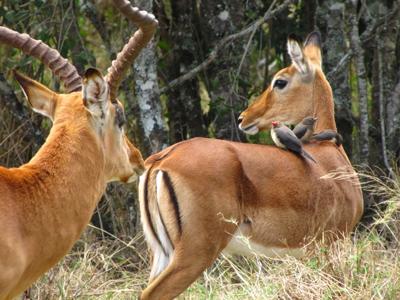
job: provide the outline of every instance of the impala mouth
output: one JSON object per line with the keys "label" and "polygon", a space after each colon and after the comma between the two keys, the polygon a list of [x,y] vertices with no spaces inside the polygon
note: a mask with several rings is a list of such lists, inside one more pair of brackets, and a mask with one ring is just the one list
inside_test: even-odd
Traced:
{"label": "impala mouth", "polygon": [[137,181],[140,176],[144,173],[145,169],[144,167],[139,167],[134,169],[134,174],[133,174],[127,179],[127,183],[131,183]]}
{"label": "impala mouth", "polygon": [[121,181],[125,183],[132,183],[137,181],[140,176],[144,173],[145,169],[144,167],[137,167],[139,168],[135,168],[133,174],[131,176],[127,176],[122,178],[120,178],[120,182]]}
{"label": "impala mouth", "polygon": [[258,124],[258,122],[251,124],[245,127],[243,127],[240,123],[239,125],[239,129],[246,133],[246,134],[253,135],[259,132],[259,130],[257,126]]}

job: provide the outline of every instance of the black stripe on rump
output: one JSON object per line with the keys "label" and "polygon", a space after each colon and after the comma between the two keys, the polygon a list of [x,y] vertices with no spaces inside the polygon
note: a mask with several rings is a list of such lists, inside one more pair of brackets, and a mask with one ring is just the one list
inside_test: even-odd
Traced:
{"label": "black stripe on rump", "polygon": [[[158,236],[154,228],[153,222],[152,221],[150,212],[149,207],[148,190],[149,180],[153,166],[151,166],[148,172],[145,180],[144,195],[144,203],[145,211],[148,221],[151,231],[157,241],[161,247],[162,250],[167,257],[167,253]],[[157,199],[156,202],[157,206],[158,206]]]}
{"label": "black stripe on rump", "polygon": [[163,175],[164,181],[167,187],[169,194],[171,200],[174,208],[175,214],[177,220],[179,233],[181,236],[182,232],[182,225],[180,212],[179,205],[178,203],[176,194],[170,177],[167,172],[163,171]]}

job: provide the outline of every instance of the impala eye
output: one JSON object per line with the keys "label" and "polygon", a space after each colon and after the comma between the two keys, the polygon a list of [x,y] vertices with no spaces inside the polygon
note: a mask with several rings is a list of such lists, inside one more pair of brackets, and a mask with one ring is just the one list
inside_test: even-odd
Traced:
{"label": "impala eye", "polygon": [[285,88],[286,84],[287,86],[288,81],[286,80],[281,79],[277,79],[274,83],[273,88],[278,87],[276,88],[281,89]]}

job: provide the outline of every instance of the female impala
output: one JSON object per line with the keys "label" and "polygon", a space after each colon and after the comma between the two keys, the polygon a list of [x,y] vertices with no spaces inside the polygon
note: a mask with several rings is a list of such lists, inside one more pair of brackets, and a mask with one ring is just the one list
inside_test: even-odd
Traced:
{"label": "female impala", "polygon": [[14,74],[34,110],[50,118],[53,122],[53,126],[44,145],[30,162],[18,168],[7,169],[0,166],[0,299],[12,299],[33,283],[36,279],[50,268],[68,252],[87,224],[108,182],[118,180],[126,182],[134,180],[144,170],[143,161],[140,153],[128,140],[123,130],[124,116],[123,108],[116,98],[119,83],[124,73],[140,51],[151,38],[158,22],[153,16],[130,6],[126,0],[114,0],[116,6],[140,27],[113,63],[105,79],[96,69],[89,69],[81,79],[74,66],[70,65],[57,51],[25,34],[21,34],[4,27],[0,27],[0,42],[8,44],[42,60],[57,75],[64,81],[68,94],[58,94],[35,81],[18,73]]}
{"label": "female impala", "polygon": [[[328,142],[307,144],[304,148],[317,160],[316,165],[291,153],[272,146],[245,144],[211,139],[197,138],[170,147],[148,158],[145,163],[147,170],[141,178],[139,187],[141,210],[145,235],[154,256],[149,285],[142,293],[142,299],[171,299],[183,292],[216,258],[223,251],[234,253],[244,253],[258,252],[270,256],[288,253],[294,255],[301,254],[302,245],[329,232],[333,238],[351,231],[359,220],[363,210],[363,201],[360,188],[353,182],[321,178],[328,173],[339,169],[343,171],[354,172],[343,148]],[[304,49],[294,40],[288,40],[288,48],[293,65],[278,72],[275,76],[270,87],[239,118],[241,129],[250,134],[269,129],[273,120],[295,125],[309,115],[317,116],[316,132],[328,129],[336,130],[332,92],[321,68],[320,34],[313,33],[307,38]],[[247,236],[249,243],[244,243],[240,236]]]}

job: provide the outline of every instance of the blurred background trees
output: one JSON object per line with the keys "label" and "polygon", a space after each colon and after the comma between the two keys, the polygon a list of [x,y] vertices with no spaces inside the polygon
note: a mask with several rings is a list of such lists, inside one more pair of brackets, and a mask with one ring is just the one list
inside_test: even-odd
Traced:
{"label": "blurred background trees", "polygon": [[[127,131],[145,157],[171,144],[196,136],[203,136],[255,143],[269,143],[269,133],[262,133],[252,137],[245,136],[238,131],[236,121],[239,114],[269,83],[274,73],[289,63],[286,51],[286,37],[291,32],[303,38],[314,29],[322,33],[324,69],[333,89],[336,106],[336,118],[339,132],[343,135],[345,148],[354,164],[376,166],[388,171],[400,156],[400,58],[399,47],[400,13],[398,0],[353,0],[349,1],[339,0],[246,0],[133,0],[133,4],[147,10],[153,11],[161,24],[153,42],[137,59],[120,90],[120,98],[125,104],[128,120]],[[22,32],[26,32],[56,48],[74,63],[81,74],[88,66],[95,66],[104,72],[135,29],[113,7],[110,0],[70,0],[44,1],[0,0],[0,24]],[[0,46],[0,161],[2,165],[16,166],[28,161],[44,141],[51,124],[28,108],[20,89],[12,78],[10,70],[17,69],[55,90],[59,90],[59,83],[40,63],[11,48]],[[94,224],[118,235],[134,235],[139,222],[135,187],[112,184],[108,189],[94,216]]]}

